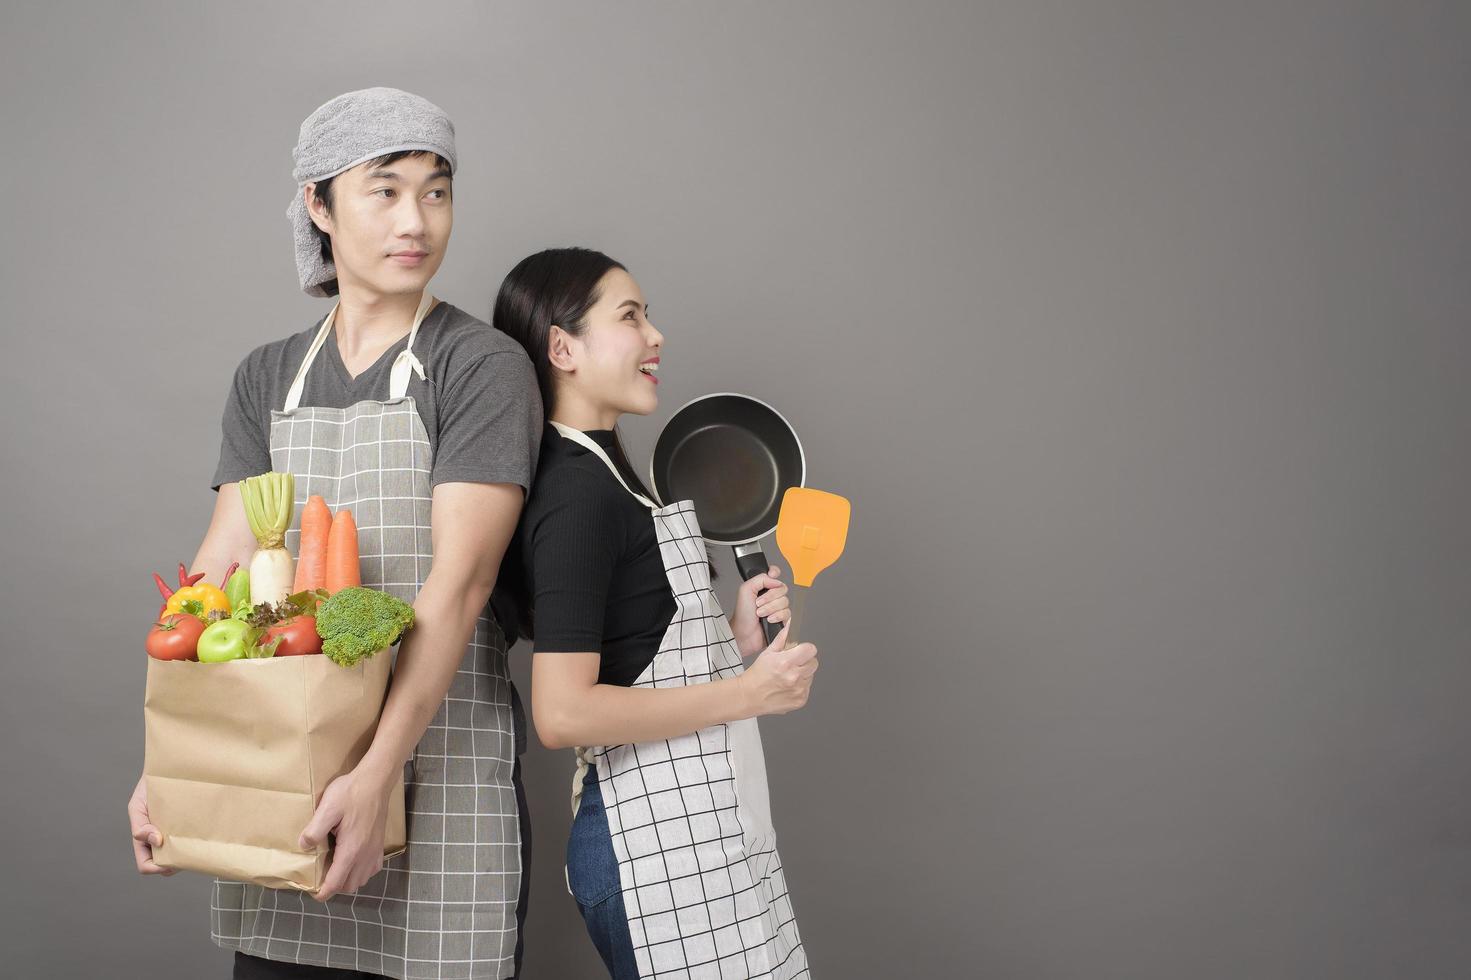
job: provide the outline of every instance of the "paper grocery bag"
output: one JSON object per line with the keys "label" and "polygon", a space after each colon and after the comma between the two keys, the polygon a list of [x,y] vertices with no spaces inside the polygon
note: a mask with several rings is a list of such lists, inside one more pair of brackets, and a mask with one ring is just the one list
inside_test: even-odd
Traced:
{"label": "paper grocery bag", "polygon": [[[149,659],[145,701],[146,742],[144,771],[150,819],[164,837],[153,858],[160,867],[190,870],[269,887],[315,891],[323,881],[328,861],[328,848],[300,851],[297,841],[330,781],[355,767],[371,743],[391,676],[391,651],[383,650],[352,668],[342,668],[322,654],[233,661],[217,664]],[[385,855],[401,852],[406,844],[402,773],[390,796],[385,835]]]}

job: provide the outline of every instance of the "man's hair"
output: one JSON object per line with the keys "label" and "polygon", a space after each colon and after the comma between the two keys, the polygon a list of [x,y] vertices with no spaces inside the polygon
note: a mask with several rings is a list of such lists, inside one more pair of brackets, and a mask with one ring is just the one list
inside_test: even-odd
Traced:
{"label": "man's hair", "polygon": [[[452,165],[439,154],[424,150],[403,150],[390,153],[365,162],[372,170],[411,157],[432,156],[437,166],[450,170]],[[322,203],[326,211],[330,214],[333,206],[333,189],[335,175],[315,182],[315,195]],[[330,236],[319,227],[313,225],[318,238],[323,262],[330,264],[333,260]],[[338,286],[335,278],[322,284],[328,295],[338,295]]]}

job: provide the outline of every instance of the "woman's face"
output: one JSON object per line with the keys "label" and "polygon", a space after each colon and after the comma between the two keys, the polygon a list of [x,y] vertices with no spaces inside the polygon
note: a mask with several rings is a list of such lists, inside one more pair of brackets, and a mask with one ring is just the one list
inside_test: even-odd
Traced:
{"label": "woman's face", "polygon": [[657,371],[664,338],[648,318],[648,308],[638,284],[626,271],[614,267],[599,282],[599,298],[585,318],[585,328],[580,337],[566,337],[572,371],[564,376],[564,383],[573,389],[579,399],[605,413],[649,415],[658,407]]}

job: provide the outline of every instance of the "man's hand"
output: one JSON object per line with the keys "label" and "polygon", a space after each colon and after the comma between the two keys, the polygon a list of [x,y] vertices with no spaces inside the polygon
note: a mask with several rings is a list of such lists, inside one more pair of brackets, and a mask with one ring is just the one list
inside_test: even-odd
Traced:
{"label": "man's hand", "polygon": [[162,844],[162,834],[150,821],[146,798],[146,778],[141,776],[127,805],[136,866],[139,874],[170,876],[175,873],[175,869],[160,868],[154,861],[152,848]]}
{"label": "man's hand", "polygon": [[382,869],[387,803],[392,783],[357,769],[336,778],[328,786],[311,820],[300,836],[299,845],[304,852],[326,844],[330,833],[335,840],[333,853],[324,882],[313,897],[324,902],[336,894],[354,892]]}
{"label": "man's hand", "polygon": [[[735,610],[729,621],[742,657],[749,658],[763,651],[767,645],[760,618],[765,618],[777,624],[788,622],[791,614],[787,586],[780,581],[781,569],[773,564],[765,574],[759,574],[742,584],[737,594]],[[757,593],[763,589],[768,590],[758,598]]]}

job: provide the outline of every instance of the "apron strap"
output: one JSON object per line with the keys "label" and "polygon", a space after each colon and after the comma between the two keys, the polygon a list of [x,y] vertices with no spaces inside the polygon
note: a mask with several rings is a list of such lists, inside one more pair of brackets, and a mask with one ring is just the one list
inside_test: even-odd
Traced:
{"label": "apron strap", "polygon": [[[405,348],[395,359],[390,375],[390,400],[401,398],[407,393],[410,372],[416,373],[422,381],[426,376],[423,365],[412,352],[412,345],[424,317],[435,301],[433,296],[425,290],[417,308]],[[324,343],[331,334],[340,303],[334,305],[324,320],[297,373],[288,392],[284,407],[284,412],[292,412],[299,407],[307,373]]]}
{"label": "apron strap", "polygon": [[435,299],[426,289],[416,311],[405,348],[396,358],[390,373],[390,401],[406,396],[411,369],[422,381],[427,377],[422,362],[412,353],[412,347],[419,328],[428,311],[435,304]]}
{"label": "apron strap", "polygon": [[660,505],[631,489],[605,451],[593,440],[583,432],[558,422],[551,421],[551,425],[564,437],[582,446],[599,458],[627,491],[651,510],[658,510]]}

